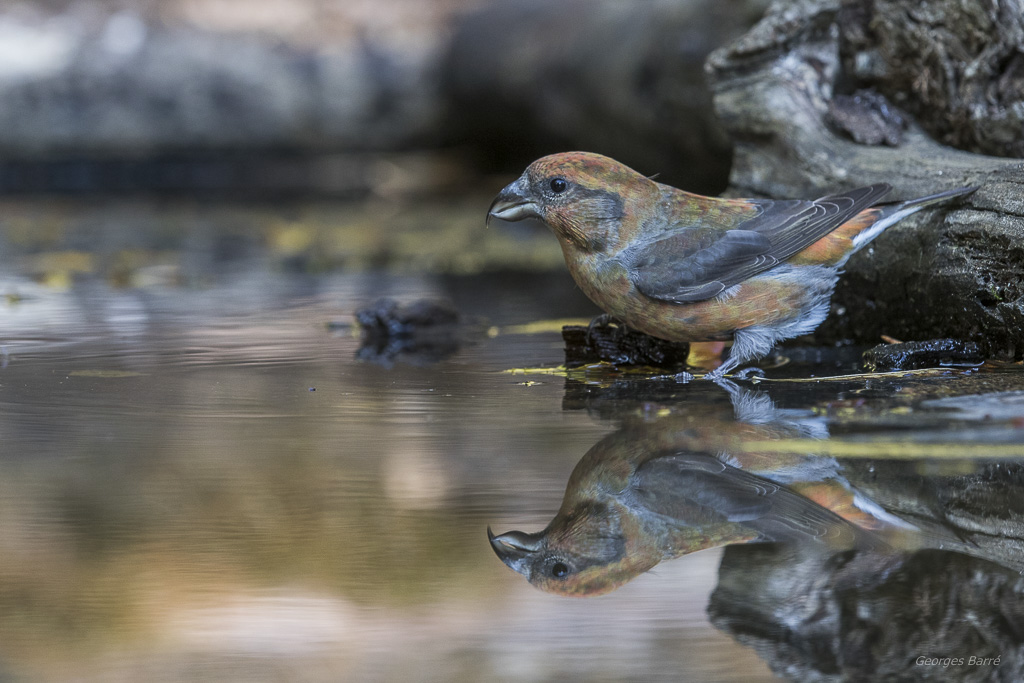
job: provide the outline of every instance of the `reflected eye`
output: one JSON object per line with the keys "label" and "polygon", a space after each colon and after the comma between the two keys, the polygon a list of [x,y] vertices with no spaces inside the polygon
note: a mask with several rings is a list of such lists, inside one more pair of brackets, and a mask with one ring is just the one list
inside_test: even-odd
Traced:
{"label": "reflected eye", "polygon": [[565,564],[561,562],[557,562],[552,566],[551,571],[553,576],[557,578],[562,578],[566,576],[569,572],[569,568]]}
{"label": "reflected eye", "polygon": [[568,182],[564,179],[560,177],[557,177],[550,180],[550,188],[552,192],[556,194],[560,194],[564,192],[568,189]]}

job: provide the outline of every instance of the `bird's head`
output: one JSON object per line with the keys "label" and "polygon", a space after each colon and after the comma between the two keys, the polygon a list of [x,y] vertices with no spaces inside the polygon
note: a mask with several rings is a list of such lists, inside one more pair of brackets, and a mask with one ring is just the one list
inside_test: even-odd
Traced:
{"label": "bird's head", "polygon": [[608,593],[656,565],[663,558],[654,539],[645,538],[635,519],[621,518],[617,512],[601,504],[595,504],[560,513],[545,530],[535,533],[512,531],[496,536],[488,528],[488,537],[495,553],[508,566],[525,577],[532,585],[544,591],[571,597],[588,597]]}
{"label": "bird's head", "polygon": [[563,243],[588,252],[602,251],[616,246],[621,236],[620,229],[624,221],[643,220],[643,212],[656,210],[660,193],[659,186],[647,177],[612,159],[598,154],[583,152],[566,152],[547,156],[533,162],[518,179],[504,188],[491,205],[487,217],[508,221],[536,218],[548,225]]}

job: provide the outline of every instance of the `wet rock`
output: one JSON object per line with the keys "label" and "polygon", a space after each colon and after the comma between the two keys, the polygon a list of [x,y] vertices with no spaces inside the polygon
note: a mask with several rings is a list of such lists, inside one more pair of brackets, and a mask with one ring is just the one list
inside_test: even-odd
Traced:
{"label": "wet rock", "polygon": [[410,304],[402,306],[392,299],[385,298],[379,300],[371,306],[357,311],[355,317],[363,333],[374,336],[411,336],[425,330],[454,325],[460,321],[459,313],[448,303],[426,300],[418,300]]}
{"label": "wet rock", "polygon": [[401,305],[393,299],[385,298],[356,312],[355,317],[360,330],[361,340],[357,355],[358,359],[388,366],[400,361],[415,365],[425,365],[440,361],[456,353],[467,339],[465,326],[467,322],[450,303],[426,300],[418,300],[406,305]]}
{"label": "wet rock", "polygon": [[745,644],[754,647],[776,674],[791,680],[811,681],[924,680],[963,681],[1016,681],[1024,677],[1024,647],[1019,636],[1024,629],[1024,581],[1017,571],[979,558],[938,550],[891,554],[867,553],[811,554],[780,546],[728,546],[719,569],[719,583],[707,608],[713,624]]}
{"label": "wet rock", "polygon": [[1024,158],[1024,2],[1017,0],[995,3],[964,3],[957,0],[927,0],[910,8],[900,0],[862,0],[842,4],[839,21],[843,68],[856,82],[874,88],[913,115],[922,128],[941,143],[982,154]]}
{"label": "wet rock", "polygon": [[616,324],[598,324],[587,327],[571,325],[562,327],[562,336],[565,343],[565,366],[571,368],[603,361],[624,366],[644,366],[681,369],[685,366],[690,344],[669,342]]}
{"label": "wet rock", "polygon": [[[862,501],[870,501],[877,510],[911,525],[909,536],[891,535],[894,550],[817,553],[806,546],[733,546],[726,549],[708,611],[713,624],[757,651],[775,673],[790,680],[839,681],[912,680],[1015,681],[1024,676],[1024,578],[1024,503],[1020,495],[1024,472],[1021,462],[961,461],[952,445],[950,460],[844,458],[841,474]],[[919,401],[923,409],[944,411],[939,420],[1011,420],[1021,405],[1020,391],[969,395]],[[960,389],[986,381],[980,372],[951,382]],[[948,391],[949,383],[921,382],[920,389],[933,394]],[[1021,435],[1009,432],[1006,443],[1018,443]],[[973,442],[960,427],[963,443]]]}
{"label": "wet rock", "polygon": [[978,366],[985,360],[977,343],[960,341],[953,339],[936,339],[926,341],[879,345],[863,353],[863,369],[870,371],[885,371],[954,366]]}
{"label": "wet rock", "polygon": [[956,476],[926,477],[921,474],[919,463],[887,460],[862,460],[852,459],[845,464],[844,472],[853,486],[888,512],[912,523],[935,539],[942,539],[947,546],[994,560],[1014,569],[1024,571],[1024,504],[1019,493],[1024,482],[1024,466],[1017,462],[996,463],[979,466],[977,471]]}
{"label": "wet rock", "polygon": [[[976,342],[986,355],[1021,358],[1024,351],[1024,170],[1019,161],[988,156],[996,146],[1009,157],[1024,147],[1024,102],[1018,70],[1024,2],[1017,0],[997,6],[928,0],[909,10],[900,2],[804,0],[773,5],[763,20],[739,40],[709,56],[708,65],[716,109],[735,146],[730,191],[742,196],[813,197],[841,188],[886,181],[895,187],[888,200],[906,199],[960,186],[979,185],[980,189],[962,202],[919,213],[889,230],[848,262],[833,299],[835,312],[815,334],[819,343],[849,340],[867,344],[883,334],[912,339],[953,338]],[[859,144],[834,128],[828,113],[850,109],[835,98],[871,88],[907,113],[907,127],[896,146]],[[926,34],[928,47],[909,60],[899,56],[919,49]],[[979,60],[980,74],[961,73],[974,59]],[[959,88],[958,73],[967,77],[967,88]],[[875,137],[890,142],[883,127]],[[941,143],[961,144],[965,150],[949,148]],[[995,125],[1000,117],[1013,125]],[[941,101],[940,112],[927,113]],[[943,120],[945,129],[928,122]]]}

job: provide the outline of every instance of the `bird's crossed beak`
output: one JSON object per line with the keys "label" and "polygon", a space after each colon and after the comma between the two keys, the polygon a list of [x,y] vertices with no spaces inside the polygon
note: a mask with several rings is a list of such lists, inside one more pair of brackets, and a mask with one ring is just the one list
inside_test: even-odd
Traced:
{"label": "bird's crossed beak", "polygon": [[531,200],[525,197],[523,178],[520,178],[503,189],[492,203],[488,211],[487,220],[488,225],[493,217],[508,222],[514,222],[530,218],[541,218],[539,207]]}
{"label": "bird's crossed beak", "polygon": [[512,531],[496,536],[492,532],[489,526],[487,532],[490,543],[497,556],[509,567],[515,571],[529,578],[530,560],[534,554],[540,550],[543,541],[538,534],[530,534],[519,531]]}

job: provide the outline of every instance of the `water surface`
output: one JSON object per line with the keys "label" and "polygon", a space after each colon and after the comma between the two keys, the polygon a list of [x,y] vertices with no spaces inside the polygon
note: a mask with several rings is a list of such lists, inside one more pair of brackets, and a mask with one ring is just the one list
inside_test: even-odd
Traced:
{"label": "water surface", "polygon": [[[592,314],[564,274],[445,276],[289,269],[258,259],[199,279],[122,283],[86,272],[58,284],[15,266],[0,281],[4,293],[0,417],[0,679],[18,681],[279,681],[745,681],[774,680],[770,667],[786,665],[798,681],[810,671],[846,671],[869,650],[877,658],[943,654],[937,636],[897,655],[878,644],[799,658],[807,619],[780,640],[778,615],[736,586],[779,586],[772,562],[802,567],[800,577],[829,576],[839,560],[786,558],[761,547],[709,548],[662,564],[602,598],[570,599],[540,592],[497,560],[485,528],[540,530],[558,510],[570,473],[590,448],[627,425],[645,435],[674,419],[687,436],[682,447],[720,455],[745,448],[762,459],[750,466],[763,476],[792,476],[793,458],[812,458],[809,470],[839,476],[882,513],[934,530],[944,549],[930,559],[953,592],[980,576],[1001,589],[1004,623],[1019,617],[1019,504],[1006,492],[1019,473],[1024,416],[1016,367],[812,383],[770,381],[851,371],[850,354],[768,371],[768,381],[740,385],[754,409],[715,384],[639,379],[596,368],[569,375],[503,372],[560,364],[563,350],[558,332],[524,333],[513,326],[539,320]],[[358,360],[360,339],[349,327],[353,311],[379,298],[448,298],[474,322],[459,344],[438,357]],[[1020,630],[977,627],[976,652],[1001,651],[1003,668],[945,667],[945,673],[1007,672],[1020,655]],[[910,550],[836,574],[831,589],[884,568],[889,576],[923,571]],[[819,589],[818,604],[854,605],[851,588],[833,601]],[[913,606],[891,602],[893,613],[918,624]],[[881,591],[886,582],[866,578],[861,584]],[[838,625],[818,618],[819,635]]]}

